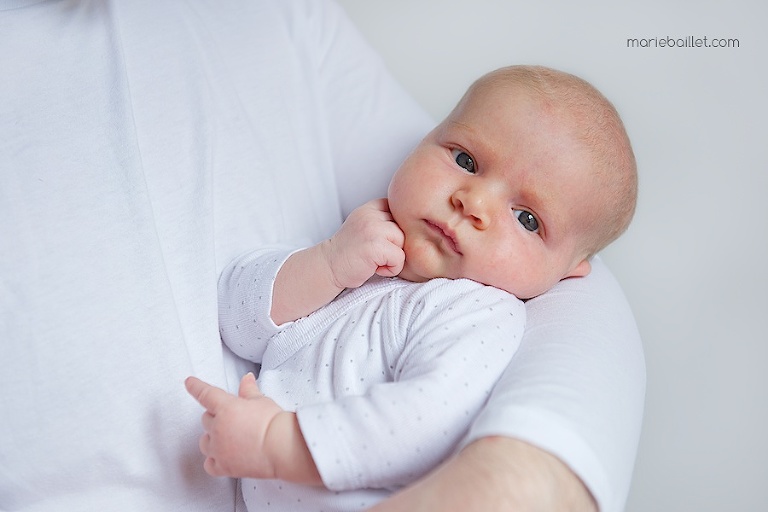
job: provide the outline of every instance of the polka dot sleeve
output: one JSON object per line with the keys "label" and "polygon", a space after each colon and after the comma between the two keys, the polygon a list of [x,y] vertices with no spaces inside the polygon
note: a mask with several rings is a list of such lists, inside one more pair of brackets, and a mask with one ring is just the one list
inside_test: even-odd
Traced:
{"label": "polka dot sleeve", "polygon": [[260,363],[269,339],[289,324],[284,324],[278,328],[270,318],[273,284],[278,271],[284,262],[294,251],[284,248],[255,251],[237,258],[223,271],[219,281],[218,292],[220,334],[223,342],[237,355],[253,362]]}

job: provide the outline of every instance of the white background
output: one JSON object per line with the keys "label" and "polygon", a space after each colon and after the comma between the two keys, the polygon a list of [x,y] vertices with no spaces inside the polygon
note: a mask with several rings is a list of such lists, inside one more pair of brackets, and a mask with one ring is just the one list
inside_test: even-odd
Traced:
{"label": "white background", "polygon": [[[372,44],[380,51],[392,72],[437,120],[445,116],[472,80],[492,69],[514,63],[543,64],[575,73],[594,83],[618,108],[630,133],[640,168],[640,195],[637,215],[628,233],[602,254],[621,283],[633,307],[644,342],[648,372],[645,422],[627,512],[768,511],[768,173],[768,4],[762,1],[702,2],[518,2],[494,0],[342,0],[343,5]],[[626,38],[669,37],[739,38],[740,48],[626,48]]]}

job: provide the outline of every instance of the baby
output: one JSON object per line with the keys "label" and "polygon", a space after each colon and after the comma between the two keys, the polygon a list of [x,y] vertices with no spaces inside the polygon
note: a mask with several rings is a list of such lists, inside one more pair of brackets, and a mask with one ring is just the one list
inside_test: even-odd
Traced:
{"label": "baby", "polygon": [[513,66],[488,73],[472,85],[449,116],[425,137],[392,177],[387,198],[374,200],[353,211],[333,237],[309,248],[260,250],[237,259],[223,274],[219,285],[221,338],[237,354],[261,365],[258,387],[252,373],[242,379],[239,398],[190,377],[186,389],[206,408],[200,445],[209,474],[243,477],[243,493],[250,510],[355,510],[366,508],[426,473],[453,453],[516,350],[524,329],[524,300],[539,295],[563,279],[588,275],[591,256],[616,239],[627,227],[635,210],[637,182],[634,156],[622,123],[614,107],[592,86],[575,76],[543,67]]}

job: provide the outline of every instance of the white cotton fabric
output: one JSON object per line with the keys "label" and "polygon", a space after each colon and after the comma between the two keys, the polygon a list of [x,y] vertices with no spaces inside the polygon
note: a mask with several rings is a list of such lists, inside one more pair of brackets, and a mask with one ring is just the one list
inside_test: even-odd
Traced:
{"label": "white cotton fabric", "polygon": [[[268,244],[316,242],[336,231],[345,213],[368,199],[383,195],[392,171],[433,124],[395,83],[337,6],[322,0],[257,0],[234,3],[209,0],[0,1],[0,239],[0,500],[0,509],[29,512],[45,510],[184,512],[242,509],[235,481],[206,476],[198,449],[201,408],[184,391],[183,379],[191,374],[233,391],[248,366],[222,347],[218,335],[216,285],[221,269],[236,256]],[[619,288],[598,261],[593,276],[573,282],[540,302],[542,310],[532,312],[522,373],[515,365],[475,432],[524,433],[530,441],[559,455],[584,479],[605,511],[619,511],[628,490],[642,411],[643,361],[635,326]],[[541,386],[550,377],[558,384]]]}
{"label": "white cotton fabric", "polygon": [[452,454],[518,347],[524,330],[525,310],[522,302],[507,292],[468,280],[435,279],[423,284],[375,276],[358,288],[345,290],[335,300],[304,318],[277,327],[271,320],[272,289],[276,275],[289,253],[283,250],[261,250],[237,259],[223,272],[219,287],[220,328],[223,341],[237,354],[261,365],[258,381],[261,391],[287,410],[296,411],[302,433],[328,491],[271,481],[244,480],[243,491],[249,510],[356,510],[374,504],[390,491],[413,482]]}

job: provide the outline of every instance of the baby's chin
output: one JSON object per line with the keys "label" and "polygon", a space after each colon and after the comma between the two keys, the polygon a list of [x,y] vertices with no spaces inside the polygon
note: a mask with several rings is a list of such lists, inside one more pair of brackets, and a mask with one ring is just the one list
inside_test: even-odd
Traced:
{"label": "baby's chin", "polygon": [[414,282],[425,282],[434,277],[426,277],[415,271],[406,261],[401,272],[398,275],[399,278],[409,281]]}
{"label": "baby's chin", "polygon": [[463,277],[452,272],[452,264],[444,253],[444,249],[433,241],[428,239],[420,239],[415,237],[411,239],[406,238],[406,242],[404,247],[405,259],[403,269],[399,275],[403,279],[414,282],[425,282],[431,279],[440,278],[456,279]]}
{"label": "baby's chin", "polygon": [[441,278],[455,279],[463,276],[453,276],[444,266],[440,258],[436,258],[427,251],[427,254],[420,254],[421,257],[416,257],[406,258],[403,269],[399,275],[400,278],[413,282],[425,282],[432,279]]}
{"label": "baby's chin", "polygon": [[543,294],[552,287],[555,283],[548,282],[511,282],[491,284],[485,282],[484,284],[498,288],[507,292],[522,300],[528,300]]}

